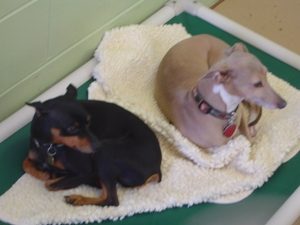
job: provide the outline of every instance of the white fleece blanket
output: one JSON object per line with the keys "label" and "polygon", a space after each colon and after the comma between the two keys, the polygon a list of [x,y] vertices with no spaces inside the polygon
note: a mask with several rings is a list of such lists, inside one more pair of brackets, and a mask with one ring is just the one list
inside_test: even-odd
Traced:
{"label": "white fleece blanket", "polygon": [[166,122],[153,97],[153,80],[160,61],[169,48],[179,41],[190,36],[181,25],[168,25],[160,26],[137,25],[108,31],[94,55],[99,62],[94,71],[94,76],[97,80],[89,88],[89,98],[115,102],[140,116],[156,133],[159,138],[163,155],[162,168],[163,177],[160,184],[149,184],[143,187],[130,189],[118,187],[120,206],[116,207],[100,207],[94,206],[74,207],[66,204],[63,200],[64,195],[79,193],[89,196],[95,196],[99,195],[100,190],[85,186],[66,191],[49,192],[44,188],[43,183],[27,175],[22,176],[10,190],[0,197],[0,220],[15,224],[50,224],[73,223],[101,221],[108,219],[115,220],[138,213],[156,211],[161,211],[167,208],[186,205],[191,205],[203,202],[232,202],[240,200],[245,197],[258,187],[262,186],[280,165],[298,152],[300,145],[300,119],[298,115],[300,110],[300,92],[285,82],[269,73],[269,82],[282,96],[288,100],[288,105],[284,110],[264,111],[259,127],[257,138],[252,146],[242,135],[238,137],[221,147],[213,150],[214,153],[209,154],[195,146],[181,135],[173,126]]}

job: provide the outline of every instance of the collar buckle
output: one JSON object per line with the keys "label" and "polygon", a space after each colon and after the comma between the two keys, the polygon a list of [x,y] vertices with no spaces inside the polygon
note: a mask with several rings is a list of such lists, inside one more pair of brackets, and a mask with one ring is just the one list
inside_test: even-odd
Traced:
{"label": "collar buckle", "polygon": [[54,157],[56,155],[57,151],[56,147],[52,144],[51,143],[47,150],[47,153],[50,157]]}
{"label": "collar buckle", "polygon": [[52,144],[51,143],[47,150],[47,163],[52,166],[53,166],[55,160],[54,156],[55,156],[57,152],[55,146]]}
{"label": "collar buckle", "polygon": [[209,114],[210,113],[212,108],[203,100],[205,99],[201,99],[201,101],[199,101],[198,106],[199,110],[205,114]]}

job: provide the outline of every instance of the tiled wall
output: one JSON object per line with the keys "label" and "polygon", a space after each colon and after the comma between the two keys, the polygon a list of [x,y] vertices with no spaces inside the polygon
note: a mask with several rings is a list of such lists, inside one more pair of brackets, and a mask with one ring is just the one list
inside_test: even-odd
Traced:
{"label": "tiled wall", "polygon": [[113,27],[135,23],[139,23],[161,7],[168,0],[0,0],[0,121],[19,108],[23,106],[26,101],[29,101],[91,58],[95,48],[97,46],[104,31]]}

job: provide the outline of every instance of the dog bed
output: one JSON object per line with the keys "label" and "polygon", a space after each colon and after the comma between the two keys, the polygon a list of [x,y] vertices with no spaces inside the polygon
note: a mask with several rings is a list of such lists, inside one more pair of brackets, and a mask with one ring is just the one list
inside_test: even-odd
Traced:
{"label": "dog bed", "polygon": [[159,63],[166,51],[177,42],[190,36],[181,25],[150,26],[137,25],[113,30],[106,34],[95,54],[96,59],[100,61],[93,73],[97,81],[93,82],[89,88],[89,98],[115,102],[140,116],[156,133],[160,141],[163,156],[162,169],[163,178],[160,184],[149,184],[140,188],[129,189],[118,187],[118,192],[120,203],[120,207],[102,207],[92,206],[74,207],[64,203],[63,196],[71,194],[81,194],[89,196],[95,196],[99,195],[100,190],[85,186],[66,191],[48,192],[44,187],[42,182],[25,174],[0,198],[0,219],[15,224],[60,224],[101,221],[108,219],[115,220],[138,213],[163,210],[167,208],[186,205],[191,205],[203,202],[234,202],[240,200],[267,181],[281,163],[287,160],[296,153],[300,142],[300,118],[298,118],[300,93],[284,81],[269,73],[269,82],[282,96],[288,100],[288,105],[285,109],[270,111],[265,109],[259,126],[257,138],[252,145],[241,135],[222,147],[215,149],[209,154],[195,146],[186,139],[171,125],[167,123],[156,104],[153,95],[153,80]]}

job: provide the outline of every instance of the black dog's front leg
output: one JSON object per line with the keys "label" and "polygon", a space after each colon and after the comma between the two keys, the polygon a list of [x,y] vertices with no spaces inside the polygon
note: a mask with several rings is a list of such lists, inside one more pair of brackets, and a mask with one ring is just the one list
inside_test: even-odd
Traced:
{"label": "black dog's front leg", "polygon": [[48,190],[53,191],[64,190],[74,188],[80,186],[78,185],[87,184],[94,186],[96,185],[94,181],[95,181],[95,177],[91,176],[84,176],[76,175],[78,176],[72,175],[67,175],[69,176],[60,177],[56,179],[49,180],[45,182],[45,185]]}
{"label": "black dog's front leg", "polygon": [[102,188],[102,189],[101,193],[99,197],[88,197],[80,195],[71,195],[65,196],[65,201],[69,204],[76,206],[90,205],[107,206],[118,206],[119,204],[118,198],[117,196],[116,183],[114,182],[105,182],[101,181],[100,184]]}
{"label": "black dog's front leg", "polygon": [[119,204],[117,193],[117,189],[116,184],[117,184],[115,171],[112,167],[108,166],[112,164],[110,163],[112,162],[102,161],[98,158],[96,168],[97,166],[97,179],[99,186],[102,189],[99,197],[88,197],[80,195],[73,195],[65,196],[65,200],[66,202],[75,206],[89,205],[108,206],[118,206]]}

